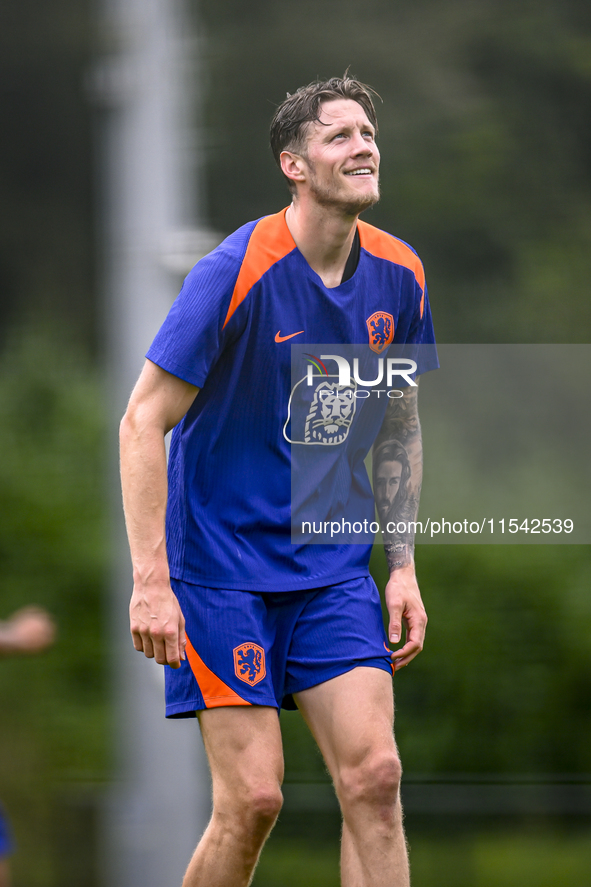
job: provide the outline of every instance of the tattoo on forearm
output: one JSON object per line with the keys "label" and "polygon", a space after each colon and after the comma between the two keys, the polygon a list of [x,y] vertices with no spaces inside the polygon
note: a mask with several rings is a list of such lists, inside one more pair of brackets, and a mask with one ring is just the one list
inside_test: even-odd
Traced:
{"label": "tattoo on forearm", "polygon": [[419,388],[409,387],[404,389],[402,398],[390,400],[382,426],[373,448],[373,480],[375,501],[382,531],[386,555],[390,571],[395,570],[412,563],[414,558],[415,525],[417,518],[422,478],[422,447],[417,398]]}

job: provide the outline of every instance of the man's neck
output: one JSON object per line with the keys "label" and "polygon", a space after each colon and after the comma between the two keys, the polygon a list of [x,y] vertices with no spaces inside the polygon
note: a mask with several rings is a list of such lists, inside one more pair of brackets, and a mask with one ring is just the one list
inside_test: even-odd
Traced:
{"label": "man's neck", "polygon": [[296,245],[310,266],[320,277],[327,288],[333,288],[341,283],[346,263],[352,246],[356,228],[357,216],[342,216],[317,205],[305,206],[299,201],[294,201],[288,209],[286,215],[286,222]]}

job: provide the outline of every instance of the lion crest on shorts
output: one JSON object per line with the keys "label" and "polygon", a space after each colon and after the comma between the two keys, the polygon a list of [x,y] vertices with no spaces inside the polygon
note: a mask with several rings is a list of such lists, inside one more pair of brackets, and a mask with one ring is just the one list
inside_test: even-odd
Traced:
{"label": "lion crest on shorts", "polygon": [[262,680],[266,674],[265,653],[263,648],[256,644],[251,642],[246,642],[233,649],[235,673],[238,678],[251,686],[253,686]]}

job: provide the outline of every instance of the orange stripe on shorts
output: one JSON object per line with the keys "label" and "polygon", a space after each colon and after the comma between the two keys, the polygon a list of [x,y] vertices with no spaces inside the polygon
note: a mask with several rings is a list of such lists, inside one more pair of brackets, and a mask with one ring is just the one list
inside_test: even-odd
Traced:
{"label": "orange stripe on shorts", "polygon": [[203,696],[206,708],[243,705],[251,705],[251,703],[245,700],[229,687],[213,672],[207,667],[192,645],[187,637],[186,652],[191,669]]}

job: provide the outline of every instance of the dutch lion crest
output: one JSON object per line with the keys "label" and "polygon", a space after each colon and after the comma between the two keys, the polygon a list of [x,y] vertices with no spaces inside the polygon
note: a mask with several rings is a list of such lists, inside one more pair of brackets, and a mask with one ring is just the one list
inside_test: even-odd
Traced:
{"label": "dutch lion crest", "polygon": [[375,352],[380,354],[392,343],[394,336],[394,319],[392,315],[386,312],[379,311],[371,315],[366,322],[369,335],[369,346]]}
{"label": "dutch lion crest", "polygon": [[256,644],[251,642],[246,642],[233,649],[235,673],[238,678],[252,686],[263,680],[266,674],[265,653],[263,648]]}

